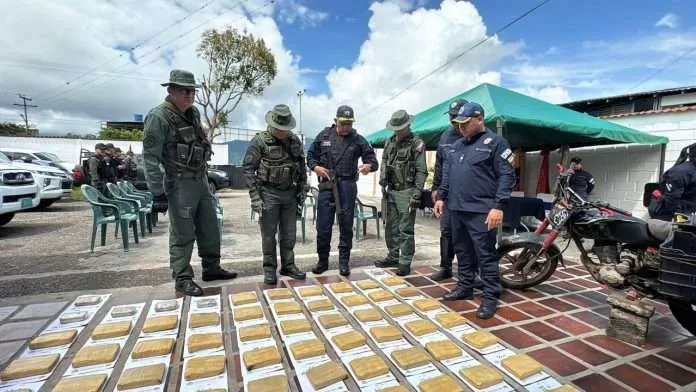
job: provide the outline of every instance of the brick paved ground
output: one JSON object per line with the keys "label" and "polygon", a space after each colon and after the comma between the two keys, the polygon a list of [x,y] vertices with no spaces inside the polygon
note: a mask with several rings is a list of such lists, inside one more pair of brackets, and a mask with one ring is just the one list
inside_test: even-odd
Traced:
{"label": "brick paved ground", "polygon": [[[492,332],[511,346],[536,358],[560,381],[567,381],[584,391],[696,391],[696,339],[678,325],[664,304],[656,303],[656,314],[651,321],[648,339],[645,347],[637,347],[605,336],[604,329],[608,322],[609,308],[606,303],[606,296],[610,291],[595,283],[580,265],[570,263],[566,269],[561,269],[547,282],[534,289],[525,291],[508,290],[503,293],[499,312],[493,319],[482,321],[474,317],[479,297],[472,301],[442,302],[447,306],[465,316],[473,323]],[[75,297],[77,293],[67,293],[55,296],[38,304],[30,300],[7,307],[0,307],[0,368],[23,351],[28,340],[46,327]],[[207,294],[222,293],[225,340],[227,349],[231,390],[237,390],[241,385],[238,350],[226,294],[255,289],[269,288],[260,283],[260,277],[254,277],[243,283],[207,288]],[[93,329],[113,305],[138,302],[171,297],[171,289],[155,288],[138,288],[106,291],[114,293],[108,305],[99,313],[67,354],[67,358],[72,358],[77,350],[87,339]],[[423,266],[418,268],[406,280],[427,295],[439,297],[453,287],[456,282],[451,280],[438,284],[426,277],[433,271],[433,267]],[[278,287],[337,282],[344,279],[334,274],[300,281],[281,281]],[[176,390],[181,378],[182,361],[177,359],[172,361],[167,390]],[[68,361],[64,360],[46,385],[43,390],[57,381],[66,369]],[[181,358],[183,339],[179,339],[174,358]],[[368,278],[356,270],[349,279],[353,281]],[[109,379],[108,390],[116,384],[116,378]],[[119,373],[124,363],[118,363],[114,375]],[[135,329],[141,328],[145,318],[141,318]],[[134,345],[135,339],[130,339],[126,347]],[[188,311],[188,300],[183,310]],[[286,369],[293,374],[287,362]]]}

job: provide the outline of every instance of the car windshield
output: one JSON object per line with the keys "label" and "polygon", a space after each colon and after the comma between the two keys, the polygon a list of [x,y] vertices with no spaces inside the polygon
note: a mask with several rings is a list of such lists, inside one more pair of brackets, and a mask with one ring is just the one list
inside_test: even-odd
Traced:
{"label": "car windshield", "polygon": [[12,162],[10,160],[4,153],[0,152],[0,162],[4,163],[8,163]]}
{"label": "car windshield", "polygon": [[60,158],[56,155],[51,153],[43,152],[37,152],[33,154],[35,155],[42,160],[46,160],[56,162],[60,162]]}

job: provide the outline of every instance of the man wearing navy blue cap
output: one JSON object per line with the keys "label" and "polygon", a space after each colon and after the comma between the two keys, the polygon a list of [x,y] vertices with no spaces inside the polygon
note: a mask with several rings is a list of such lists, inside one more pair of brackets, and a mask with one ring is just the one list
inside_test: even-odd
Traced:
{"label": "man wearing navy blue cap", "polygon": [[[440,136],[438,147],[437,147],[433,178],[431,190],[432,194],[433,204],[437,201],[437,190],[441,183],[442,176],[443,160],[453,144],[461,137],[457,126],[453,121],[456,117],[461,107],[469,101],[462,99],[458,99],[451,102],[448,109],[444,114],[448,114],[452,126]],[[452,265],[454,257],[454,251],[452,243],[451,228],[449,216],[445,210],[440,218],[440,270],[432,274],[430,278],[436,281],[441,281],[452,277]]]}
{"label": "man wearing navy blue cap", "polygon": [[474,279],[477,265],[483,284],[483,298],[476,316],[484,320],[493,317],[496,312],[498,299],[501,291],[497,252],[495,248],[496,229],[503,221],[503,209],[510,197],[515,180],[515,174],[512,165],[514,157],[507,140],[484,127],[484,109],[476,102],[468,102],[461,107],[455,120],[462,138],[455,142],[444,162],[441,184],[438,191],[435,213],[439,216],[443,214],[446,205],[451,218],[453,245],[458,261],[458,282],[455,290],[443,296],[447,300],[472,299]]}

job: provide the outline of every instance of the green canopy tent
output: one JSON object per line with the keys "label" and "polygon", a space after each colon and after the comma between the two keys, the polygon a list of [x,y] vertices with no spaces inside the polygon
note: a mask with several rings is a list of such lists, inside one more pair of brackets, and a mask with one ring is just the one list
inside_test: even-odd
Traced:
{"label": "green canopy tent", "polygon": [[[413,132],[423,139],[428,149],[436,149],[441,133],[450,127],[449,118],[445,113],[450,102],[461,98],[481,104],[485,111],[485,123],[489,128],[502,134],[514,149],[520,148],[526,151],[537,151],[543,148],[554,149],[562,146],[575,147],[614,144],[633,143],[654,145],[668,143],[668,138],[646,133],[546,102],[491,84],[482,84],[470,90],[436,105],[416,115],[412,127]],[[368,136],[368,140],[375,148],[382,148],[388,138],[394,133],[386,128]]]}

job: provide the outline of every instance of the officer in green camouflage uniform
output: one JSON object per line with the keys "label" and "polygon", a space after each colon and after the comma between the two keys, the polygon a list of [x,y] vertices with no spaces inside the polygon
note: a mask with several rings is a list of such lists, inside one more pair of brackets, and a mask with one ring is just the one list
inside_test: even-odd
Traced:
{"label": "officer in green camouflage uniform", "polygon": [[104,175],[104,150],[106,149],[106,145],[102,143],[97,143],[95,146],[95,153],[90,156],[87,162],[88,170],[88,176],[90,185],[101,192],[103,194],[107,196]]}
{"label": "officer in green camouflage uniform", "polygon": [[413,117],[404,110],[399,110],[394,113],[386,126],[396,133],[386,143],[383,153],[381,166],[380,185],[383,191],[383,197],[387,198],[387,217],[385,239],[389,254],[385,260],[376,262],[375,265],[382,268],[398,266],[397,275],[404,276],[410,274],[411,262],[415,251],[414,230],[416,212],[420,205],[421,192],[428,174],[425,159],[425,146],[422,140],[411,132],[410,126]]}
{"label": "officer in green camouflage uniform", "polygon": [[[169,210],[170,229],[169,241],[170,266],[174,280],[176,291],[185,295],[196,296],[203,295],[203,289],[193,281],[193,270],[190,264],[194,242],[196,240],[203,267],[202,279],[206,281],[235,278],[237,274],[220,268],[220,235],[216,213],[216,202],[208,187],[207,164],[211,154],[211,145],[202,129],[199,110],[193,106],[196,84],[192,73],[182,70],[171,70],[169,82],[161,84],[167,87],[168,95],[164,102],[149,111],[145,119],[143,147],[144,171],[149,188],[155,197],[155,206],[167,205],[163,210]],[[164,174],[160,169],[160,163],[164,168]]]}
{"label": "officer in green camouflage uniform", "polygon": [[256,135],[250,142],[243,161],[243,168],[250,195],[252,210],[258,214],[262,238],[264,284],[273,285],[277,283],[276,233],[278,232],[281,266],[279,274],[302,280],[307,275],[300,271],[295,264],[294,248],[296,243],[296,233],[297,217],[301,216],[307,189],[307,175],[303,145],[299,138],[291,131],[295,126],[296,122],[287,105],[277,105],[264,116],[268,126],[267,130]]}

